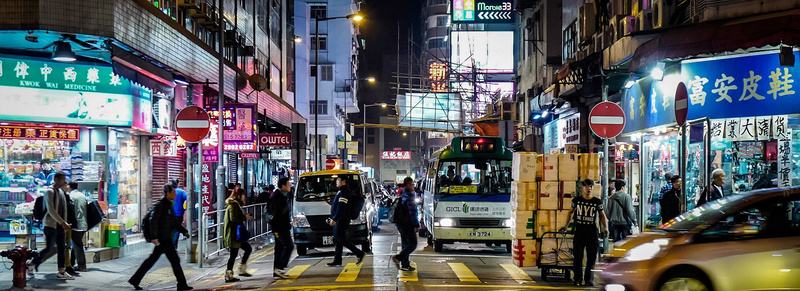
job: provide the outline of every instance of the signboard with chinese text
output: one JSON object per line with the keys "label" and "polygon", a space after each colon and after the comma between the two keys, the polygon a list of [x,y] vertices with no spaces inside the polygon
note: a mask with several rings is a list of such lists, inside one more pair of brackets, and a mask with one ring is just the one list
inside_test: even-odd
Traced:
{"label": "signboard with chinese text", "polygon": [[201,187],[200,191],[201,197],[201,206],[202,208],[201,215],[210,212],[212,208],[212,189],[213,185],[212,180],[212,170],[210,164],[204,162],[201,166]]}
{"label": "signboard with chinese text", "polygon": [[47,126],[35,126],[13,125],[0,125],[0,139],[21,139],[44,140],[78,141],[80,141],[80,129],[78,128],[59,127]]}
{"label": "signboard with chinese text", "polygon": [[271,150],[269,156],[270,160],[291,160],[292,158],[292,151],[287,149],[280,149],[276,150]]}
{"label": "signboard with chinese text", "polygon": [[[348,141],[347,144],[348,155],[357,155],[358,151],[359,145],[357,141]],[[345,145],[343,141],[339,141],[337,142],[338,146],[338,149],[341,150],[345,148]]]}
{"label": "signboard with chinese text", "polygon": [[792,169],[794,165],[792,161],[792,144],[791,139],[787,139],[778,140],[777,148],[778,152],[777,159],[778,168],[778,172],[777,183],[779,188],[788,187],[792,186],[792,182],[793,176]]}
{"label": "signboard with chinese text", "polygon": [[155,157],[177,157],[177,141],[174,139],[152,139],[150,141],[151,155]]}
{"label": "signboard with chinese text", "polygon": [[[722,118],[792,114],[800,112],[800,98],[798,98],[795,80],[800,75],[800,70],[796,67],[781,67],[779,61],[779,56],[777,52],[768,52],[716,58],[685,61],[681,63],[682,81],[686,83],[689,95],[689,120],[706,117],[713,119]],[[800,58],[800,53],[794,51],[795,58]]]}
{"label": "signboard with chinese text", "polygon": [[[674,111],[674,101],[676,89],[680,76],[676,75],[665,76],[663,81],[654,81],[648,78],[638,82],[633,86],[626,90],[620,103],[625,115],[625,127],[622,134],[660,126],[673,124],[676,123],[676,117]],[[690,112],[695,109],[689,108]]]}
{"label": "signboard with chinese text", "polygon": [[[257,120],[255,116],[255,104],[225,104],[223,112],[223,125],[220,127],[223,129],[224,151],[258,151],[257,129],[256,124]],[[219,117],[220,111],[215,107],[207,107],[206,109],[211,119],[217,121]]]}
{"label": "signboard with chinese text", "polygon": [[448,68],[446,64],[439,62],[430,62],[428,70],[428,79],[431,92],[448,92]]}
{"label": "signboard with chinese text", "polygon": [[411,152],[409,151],[383,151],[381,157],[382,160],[411,160]]}
{"label": "signboard with chinese text", "polygon": [[452,22],[459,22],[482,23],[509,23],[513,22],[513,4],[511,0],[452,0]]}
{"label": "signboard with chinese text", "polygon": [[559,148],[559,124],[560,118],[559,120],[555,120],[548,123],[543,126],[544,135],[543,146],[544,149],[547,150]]}
{"label": "signboard with chinese text", "polygon": [[0,105],[0,115],[5,120],[64,123],[90,125],[131,126],[133,107],[130,82],[114,74],[110,66],[64,63],[0,57]]}
{"label": "signboard with chinese text", "polygon": [[563,122],[563,128],[559,128],[561,137],[565,145],[570,144],[580,144],[580,113],[574,114],[565,118],[562,118]]}
{"label": "signboard with chinese text", "polygon": [[218,133],[219,127],[217,121],[212,118],[209,133],[206,139],[205,139],[200,142],[202,151],[202,162],[207,163],[218,162],[219,160],[218,143],[219,145]]}

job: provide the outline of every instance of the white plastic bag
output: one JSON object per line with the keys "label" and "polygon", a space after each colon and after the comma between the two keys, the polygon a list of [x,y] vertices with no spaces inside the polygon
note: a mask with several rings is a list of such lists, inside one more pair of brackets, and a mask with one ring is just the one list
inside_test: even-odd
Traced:
{"label": "white plastic bag", "polygon": [[638,227],[639,226],[635,226],[631,228],[631,235],[639,235],[640,233],[640,231]]}

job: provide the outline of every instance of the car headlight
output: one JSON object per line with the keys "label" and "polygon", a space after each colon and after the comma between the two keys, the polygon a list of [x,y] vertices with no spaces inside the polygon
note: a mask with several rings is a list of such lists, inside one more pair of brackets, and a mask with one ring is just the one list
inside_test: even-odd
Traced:
{"label": "car headlight", "polygon": [[436,222],[435,221],[434,226],[448,227],[452,227],[455,225],[455,221],[453,219],[447,218],[443,218]]}
{"label": "car headlight", "polygon": [[512,227],[512,220],[510,219],[505,219],[503,222],[503,226],[506,227]]}
{"label": "car headlight", "polygon": [[658,253],[660,253],[669,242],[669,239],[657,239],[652,242],[642,244],[632,248],[625,255],[622,260],[631,262],[647,260],[654,258]]}
{"label": "car headlight", "polygon": [[351,221],[351,225],[365,224],[366,222],[366,215],[364,211],[362,211],[357,219],[352,219]]}
{"label": "car headlight", "polygon": [[310,224],[306,216],[302,213],[298,214],[297,213],[294,217],[293,223],[294,227],[310,227]]}

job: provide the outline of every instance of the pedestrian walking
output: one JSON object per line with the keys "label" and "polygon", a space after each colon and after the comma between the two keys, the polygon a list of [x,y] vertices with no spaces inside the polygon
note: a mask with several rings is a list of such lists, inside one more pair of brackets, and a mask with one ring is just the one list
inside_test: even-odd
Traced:
{"label": "pedestrian walking", "polygon": [[[65,231],[65,250],[64,254],[65,272],[70,275],[75,276],[80,276],[78,272],[73,268],[75,260],[71,253],[73,237],[73,233],[74,228],[77,224],[74,205],[70,198],[71,187],[67,186],[59,195],[63,195],[67,206],[66,216],[64,218],[73,229]],[[45,261],[57,254],[56,252],[51,252],[41,259]]]}
{"label": "pedestrian walking", "polygon": [[[573,285],[578,286],[583,282],[585,286],[594,286],[592,270],[596,261],[599,247],[597,221],[598,214],[601,227],[600,237],[607,237],[607,231],[606,217],[602,201],[598,198],[592,196],[592,189],[595,182],[590,179],[586,179],[581,182],[582,195],[573,198],[571,207],[566,224],[559,230],[563,232],[566,231],[569,225],[570,221],[575,220],[575,235],[573,240],[574,264],[573,270],[574,274]],[[586,253],[586,266],[584,271],[582,267],[584,258],[584,250]]]}
{"label": "pedestrian walking", "polygon": [[711,173],[712,181],[711,186],[706,188],[702,193],[697,204],[699,206],[718,199],[724,197],[723,186],[725,182],[726,177],[725,173],[723,169],[716,169]]}
{"label": "pedestrian walking", "polygon": [[[179,185],[179,180],[174,178],[171,183],[176,192],[176,197],[174,201],[173,208],[175,215],[175,223],[178,225],[184,225],[184,216],[186,208],[186,203],[188,196],[185,190],[178,187]],[[175,231],[173,235],[173,245],[176,249],[178,245],[179,236],[179,232]]]}
{"label": "pedestrian walking", "polygon": [[164,197],[155,203],[144,219],[148,221],[142,223],[145,239],[154,244],[154,248],[152,253],[142,264],[134,274],[128,281],[136,290],[143,290],[139,285],[144,276],[153,266],[164,253],[170,263],[175,277],[177,281],[177,290],[191,290],[194,288],[188,285],[180,263],[180,259],[176,250],[172,243],[173,232],[176,230],[189,237],[188,231],[181,225],[176,223],[174,211],[172,204],[177,195],[175,189],[171,184],[163,185]]}
{"label": "pedestrian walking", "polygon": [[638,227],[638,223],[634,214],[636,213],[632,203],[632,199],[630,195],[626,193],[626,182],[622,180],[614,180],[614,194],[609,196],[606,208],[608,212],[610,224],[610,233],[612,241],[617,241],[622,240],[632,233],[631,231],[631,227]]}
{"label": "pedestrian walking", "polygon": [[417,248],[417,236],[416,234],[419,230],[419,222],[417,219],[417,212],[415,200],[416,194],[414,187],[414,180],[407,176],[404,180],[404,186],[400,203],[397,207],[404,207],[402,213],[407,215],[395,218],[395,224],[400,234],[402,250],[396,255],[392,257],[393,262],[403,271],[413,271],[416,269],[410,265],[410,254]]}
{"label": "pedestrian walking", "polygon": [[88,230],[87,213],[88,200],[85,194],[79,191],[77,182],[70,182],[69,185],[70,189],[69,198],[72,202],[76,220],[76,224],[71,231],[72,252],[70,262],[73,267],[77,266],[77,271],[83,272],[87,271],[83,240],[85,235]]}
{"label": "pedestrian walking", "polygon": [[662,224],[667,222],[681,214],[681,202],[682,178],[677,175],[673,175],[670,179],[671,185],[672,183],[672,188],[665,193],[660,199]]}
{"label": "pedestrian walking", "polygon": [[350,214],[351,214],[350,207],[355,207],[349,203],[353,195],[349,188],[346,176],[338,176],[337,181],[338,192],[331,203],[331,216],[328,223],[333,227],[335,248],[334,260],[326,265],[331,266],[342,266],[342,259],[343,247],[347,247],[352,253],[356,255],[358,259],[356,264],[361,264],[365,256],[364,252],[356,247],[349,238],[349,228],[351,219]]}
{"label": "pedestrian walking", "polygon": [[56,251],[58,271],[56,278],[60,280],[72,280],[75,278],[67,273],[65,267],[65,250],[66,244],[65,235],[65,231],[69,231],[71,227],[67,221],[68,209],[68,205],[66,199],[66,175],[62,172],[58,172],[53,175],[53,186],[46,191],[43,198],[44,205],[47,210],[44,219],[44,231],[46,242],[46,248],[41,252],[39,257],[34,258],[28,265],[28,275],[33,278],[33,270],[38,271],[39,265],[52,253]]}
{"label": "pedestrian walking", "polygon": [[226,200],[226,213],[224,219],[224,229],[223,246],[229,249],[230,255],[227,264],[227,268],[225,274],[225,282],[235,282],[241,280],[234,276],[233,268],[240,249],[244,251],[238,275],[248,277],[252,275],[247,272],[247,262],[252,251],[252,248],[248,242],[250,238],[250,234],[246,228],[245,221],[254,217],[250,214],[245,214],[242,207],[245,203],[246,195],[246,191],[242,188],[237,188],[235,192]]}
{"label": "pedestrian walking", "polygon": [[271,229],[275,237],[274,260],[274,268],[273,277],[289,278],[286,271],[291,254],[294,249],[294,245],[291,233],[291,212],[288,201],[292,185],[289,178],[284,177],[279,180],[277,189],[273,192],[268,205],[270,212],[273,216],[270,222]]}

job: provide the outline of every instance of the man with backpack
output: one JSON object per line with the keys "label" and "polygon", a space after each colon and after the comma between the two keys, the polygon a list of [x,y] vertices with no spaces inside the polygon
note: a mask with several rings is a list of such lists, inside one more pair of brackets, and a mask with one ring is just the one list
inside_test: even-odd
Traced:
{"label": "man with backpack", "polygon": [[334,260],[326,265],[331,266],[342,266],[342,257],[343,247],[347,247],[352,253],[356,255],[358,259],[356,264],[361,264],[365,256],[364,252],[356,247],[349,238],[349,229],[350,223],[353,218],[354,209],[360,212],[357,201],[359,197],[355,197],[349,188],[346,176],[339,176],[336,181],[339,190],[337,194],[334,198],[331,204],[331,216],[328,223],[333,227],[335,248],[335,253]]}
{"label": "man with backpack", "polygon": [[173,231],[178,231],[188,237],[190,236],[188,230],[176,222],[173,206],[173,200],[175,200],[177,195],[175,189],[171,184],[167,184],[163,188],[165,194],[163,199],[159,200],[152,206],[147,215],[142,221],[142,228],[145,239],[155,245],[153,252],[142,264],[132,277],[127,281],[137,290],[143,290],[139,285],[144,276],[153,266],[158,260],[162,254],[165,254],[171,265],[178,283],[177,290],[192,290],[193,288],[188,285],[180,263],[180,259],[172,241]]}
{"label": "man with backpack", "polygon": [[615,193],[609,197],[606,207],[608,209],[610,228],[609,227],[611,238],[614,241],[619,241],[625,239],[631,232],[631,223],[634,227],[638,227],[631,196],[625,192],[626,188],[626,183],[622,180],[612,181],[615,186]]}
{"label": "man with backpack", "polygon": [[70,231],[71,227],[67,220],[69,210],[66,193],[66,175],[62,172],[58,172],[53,175],[53,186],[47,190],[43,196],[37,199],[41,199],[42,203],[36,203],[38,206],[34,208],[35,216],[39,216],[36,212],[46,211],[41,219],[44,223],[44,231],[46,242],[46,247],[38,256],[28,263],[28,275],[33,278],[33,270],[38,271],[39,266],[53,251],[57,252],[58,275],[55,277],[60,280],[74,280],[74,277],[67,273],[65,267],[65,251],[66,245],[65,232]]}
{"label": "man with backpack", "polygon": [[403,271],[413,271],[416,269],[411,266],[409,256],[417,248],[417,238],[416,234],[419,230],[419,223],[417,219],[417,210],[415,201],[416,195],[414,188],[413,178],[407,177],[404,179],[402,196],[396,199],[393,205],[391,221],[395,224],[400,234],[402,248],[401,252],[392,257],[392,261]]}
{"label": "man with backpack", "polygon": [[290,197],[291,183],[289,178],[284,177],[279,180],[278,185],[279,188],[273,192],[267,205],[268,215],[266,215],[272,231],[275,237],[274,260],[274,268],[273,277],[288,278],[285,270],[288,264],[291,254],[294,249],[294,245],[290,231],[291,229],[291,213],[288,201],[288,197]]}

